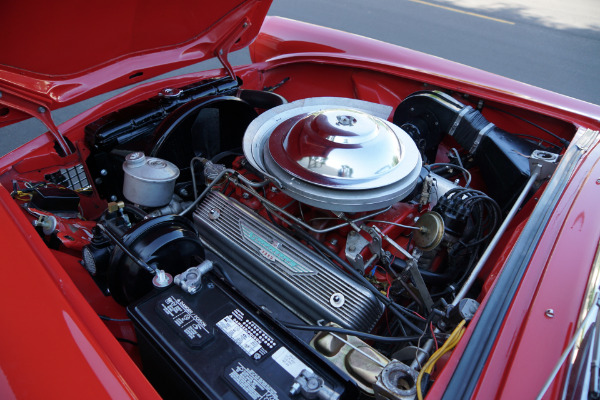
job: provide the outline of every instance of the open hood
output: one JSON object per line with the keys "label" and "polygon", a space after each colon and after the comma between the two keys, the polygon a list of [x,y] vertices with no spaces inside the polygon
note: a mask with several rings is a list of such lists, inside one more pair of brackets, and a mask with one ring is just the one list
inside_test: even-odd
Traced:
{"label": "open hood", "polygon": [[48,126],[46,111],[63,107],[99,94],[145,80],[163,73],[217,56],[228,70],[233,73],[226,59],[228,53],[249,45],[256,36],[271,4],[271,0],[223,0],[216,2],[189,0],[169,0],[169,7],[159,0],[85,1],[68,0],[57,2],[41,2],[33,0],[6,3],[0,17],[0,36],[3,40],[0,62],[0,127],[34,116],[39,118]]}

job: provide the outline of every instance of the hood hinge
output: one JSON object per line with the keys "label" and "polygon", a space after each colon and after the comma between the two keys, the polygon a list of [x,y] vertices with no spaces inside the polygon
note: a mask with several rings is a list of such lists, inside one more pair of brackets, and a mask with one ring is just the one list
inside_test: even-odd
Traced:
{"label": "hood hinge", "polygon": [[55,139],[65,155],[69,155],[73,153],[67,142],[54,123],[49,109],[45,106],[13,94],[2,90],[0,93],[0,104],[15,109],[38,119],[47,127],[50,133]]}

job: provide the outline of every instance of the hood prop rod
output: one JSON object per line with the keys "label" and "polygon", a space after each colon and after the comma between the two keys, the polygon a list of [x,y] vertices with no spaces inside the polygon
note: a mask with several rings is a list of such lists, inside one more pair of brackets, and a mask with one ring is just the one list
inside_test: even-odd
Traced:
{"label": "hood prop rod", "polygon": [[250,26],[250,22],[248,18],[245,18],[242,24],[236,28],[222,40],[215,53],[216,56],[223,66],[226,71],[233,81],[237,81],[237,77],[234,71],[232,66],[227,57],[232,47],[238,40],[246,29]]}
{"label": "hood prop rod", "polygon": [[49,110],[46,106],[38,104],[34,102],[3,90],[0,93],[0,105],[4,105],[22,112],[41,121],[48,129],[62,150],[65,156],[73,154],[73,152],[53,121]]}

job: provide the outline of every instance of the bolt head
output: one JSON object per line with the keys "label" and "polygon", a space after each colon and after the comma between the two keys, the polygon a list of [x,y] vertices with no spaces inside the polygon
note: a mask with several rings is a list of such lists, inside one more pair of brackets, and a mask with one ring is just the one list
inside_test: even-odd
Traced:
{"label": "bolt head", "polygon": [[211,220],[215,220],[219,218],[220,216],[220,212],[218,209],[214,208],[213,208],[209,210],[208,215],[209,219]]}
{"label": "bolt head", "polygon": [[311,390],[315,390],[319,388],[319,380],[315,378],[310,378],[307,383],[307,387]]}
{"label": "bolt head", "polygon": [[550,309],[545,310],[545,313],[544,313],[546,317],[550,318],[554,318],[555,315],[554,310],[549,308]]}
{"label": "bolt head", "polygon": [[294,382],[291,387],[289,393],[293,396],[299,393],[300,392],[301,386],[298,382]]}

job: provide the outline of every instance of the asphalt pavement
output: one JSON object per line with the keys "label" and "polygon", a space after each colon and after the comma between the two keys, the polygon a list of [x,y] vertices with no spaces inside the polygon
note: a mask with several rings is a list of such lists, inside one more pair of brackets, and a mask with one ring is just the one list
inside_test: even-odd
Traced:
{"label": "asphalt pavement", "polygon": [[[372,0],[368,2],[357,0],[324,1],[320,0],[274,0],[269,14],[295,19],[363,35],[455,61],[596,104],[600,104],[600,0],[499,0],[492,2],[481,0]],[[43,125],[35,120],[28,120],[0,130],[0,154],[5,154],[20,145],[45,132]],[[59,124],[117,93],[112,92],[54,112],[54,121]],[[211,60],[168,74],[171,75],[219,67],[217,62]],[[249,63],[248,52],[242,51],[230,57],[235,65]]]}

